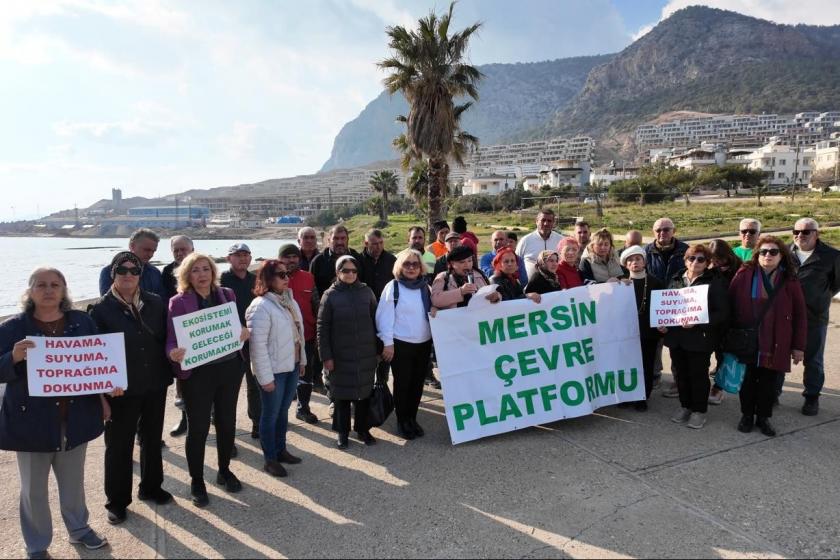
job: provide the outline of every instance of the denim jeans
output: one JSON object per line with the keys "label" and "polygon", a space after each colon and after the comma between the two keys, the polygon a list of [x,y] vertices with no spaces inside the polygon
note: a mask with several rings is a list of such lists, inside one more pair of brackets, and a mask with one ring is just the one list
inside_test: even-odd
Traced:
{"label": "denim jeans", "polygon": [[267,393],[262,387],[260,391],[262,408],[260,420],[260,441],[266,462],[277,460],[279,454],[286,449],[286,436],[288,424],[288,411],[297,389],[299,373],[299,367],[296,363],[294,371],[275,374],[274,378],[275,390]]}
{"label": "denim jeans", "polygon": [[805,388],[803,394],[805,397],[818,397],[823,387],[825,378],[824,369],[824,355],[828,325],[815,322],[808,322],[807,339],[804,360],[804,376],[803,383]]}

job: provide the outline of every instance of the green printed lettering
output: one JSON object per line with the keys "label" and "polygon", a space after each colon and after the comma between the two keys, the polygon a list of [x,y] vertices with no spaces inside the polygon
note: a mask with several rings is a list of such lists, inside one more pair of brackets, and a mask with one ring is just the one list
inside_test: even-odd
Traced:
{"label": "green printed lettering", "polygon": [[594,390],[592,376],[585,378],[586,390],[589,401],[593,401],[596,397]]}
{"label": "green printed lettering", "polygon": [[536,365],[536,350],[526,350],[518,353],[519,365],[523,376],[536,374],[540,372],[539,367],[532,367]]}
{"label": "green printed lettering", "polygon": [[576,360],[581,366],[586,363],[582,355],[582,350],[580,342],[576,341],[564,343],[563,348],[565,359],[566,367],[573,367]]}
{"label": "green printed lettering", "polygon": [[530,331],[532,335],[536,335],[538,331],[538,327],[543,333],[551,333],[551,330],[546,323],[548,318],[547,312],[543,310],[537,310],[529,314]]}
{"label": "green printed lettering", "polygon": [[594,380],[596,396],[610,395],[615,393],[615,375],[613,371],[607,371],[602,375],[598,373],[594,374]]}
{"label": "green printed lettering", "polygon": [[528,333],[525,327],[525,317],[524,313],[519,315],[509,316],[507,319],[507,329],[511,340],[520,338],[527,337]]}
{"label": "green printed lettering", "polygon": [[555,370],[557,367],[559,359],[559,352],[560,348],[558,345],[554,345],[551,350],[551,356],[548,355],[544,348],[537,349],[538,354],[539,354],[546,366],[549,371]]}
{"label": "green printed lettering", "polygon": [[474,413],[474,409],[472,405],[468,403],[455,405],[453,408],[453,413],[457,431],[461,431],[464,429],[464,425],[467,420],[473,417]]}
{"label": "green printed lettering", "polygon": [[597,321],[596,316],[596,301],[591,301],[587,303],[580,303],[579,308],[581,320],[581,325],[591,324],[595,325]]}
{"label": "green printed lettering", "polygon": [[568,329],[572,326],[572,321],[568,313],[569,311],[568,307],[564,306],[557,306],[551,309],[551,316],[555,321],[552,325],[554,329],[560,331]]}
{"label": "green printed lettering", "polygon": [[624,369],[619,369],[618,383],[620,391],[626,392],[630,392],[634,390],[638,383],[638,373],[636,368],[631,368],[630,373],[630,377],[631,379],[629,385],[626,381],[626,373]]}
{"label": "green printed lettering", "polygon": [[[578,381],[568,381],[561,386],[561,400],[568,406],[577,406],[583,402],[585,395],[583,387]],[[575,397],[571,397],[570,393],[573,389],[575,393]]]}
{"label": "green printed lettering", "polygon": [[531,415],[534,414],[534,408],[533,397],[538,394],[538,389],[527,389],[517,393],[517,397],[525,401],[525,406],[527,414]]}
{"label": "green printed lettering", "polygon": [[513,398],[510,394],[503,394],[501,400],[501,406],[499,416],[499,421],[501,422],[506,420],[508,416],[512,415],[517,418],[522,417],[522,414],[515,402]]}
{"label": "green printed lettering", "polygon": [[494,320],[491,326],[488,321],[483,321],[479,322],[479,332],[480,344],[484,345],[488,343],[494,344],[498,342],[505,342],[504,329],[504,320],[500,318]]}
{"label": "green printed lettering", "polygon": [[509,364],[515,361],[512,356],[502,355],[497,358],[495,362],[495,370],[497,377],[504,381],[506,387],[510,386],[517,373],[516,368],[511,368],[506,371],[502,368],[505,364]]}
{"label": "green printed lettering", "polygon": [[582,339],[581,344],[586,362],[587,364],[595,360],[592,346],[593,342],[593,338]]}
{"label": "green printed lettering", "polygon": [[542,399],[544,411],[548,412],[552,410],[551,401],[555,400],[558,398],[555,392],[557,388],[553,383],[552,385],[544,386],[540,388],[540,394]]}
{"label": "green printed lettering", "polygon": [[498,422],[498,418],[495,416],[487,416],[485,409],[483,400],[476,401],[476,407],[478,411],[479,421],[481,426],[483,426]]}

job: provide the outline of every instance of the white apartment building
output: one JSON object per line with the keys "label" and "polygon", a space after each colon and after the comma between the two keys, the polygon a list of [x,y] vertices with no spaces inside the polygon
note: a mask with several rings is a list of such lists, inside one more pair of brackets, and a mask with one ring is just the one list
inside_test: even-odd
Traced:
{"label": "white apartment building", "polygon": [[467,180],[463,188],[463,195],[476,195],[480,194],[489,195],[497,195],[508,190],[515,189],[517,179],[511,175],[487,175],[489,176],[475,177]]}
{"label": "white apartment building", "polygon": [[752,153],[740,157],[739,161],[744,162],[751,169],[761,170],[767,173],[769,185],[774,186],[807,185],[811,176],[815,150],[811,148],[802,148],[781,143],[777,140],[773,140]]}
{"label": "white apartment building", "polygon": [[568,159],[556,161],[553,165],[544,167],[540,172],[540,186],[547,186],[553,188],[557,188],[565,186],[570,186],[581,192],[586,185],[590,183],[591,169],[591,164],[587,161],[581,161]]}
{"label": "white apartment building", "polygon": [[721,167],[728,164],[744,164],[739,158],[753,152],[755,148],[728,148],[725,144],[702,142],[699,146],[692,148],[675,152],[671,149],[671,155],[663,158],[669,164],[682,169],[695,170],[713,166]]}
{"label": "white apartment building", "polygon": [[833,138],[833,139],[817,143],[815,149],[813,167],[813,172],[825,170],[835,171],[840,163],[840,138]]}
{"label": "white apartment building", "polygon": [[464,165],[470,177],[483,177],[493,175],[506,175],[511,174],[520,180],[526,176],[539,174],[541,170],[559,160],[570,160],[591,162],[595,143],[590,136],[579,136],[572,138],[557,137],[553,139],[522,143],[482,147],[475,151]]}
{"label": "white apartment building", "polygon": [[829,138],[831,133],[839,130],[840,111],[828,111],[826,112],[803,112],[790,116],[772,114],[752,115],[725,115],[679,119],[659,124],[645,124],[638,127],[635,132],[635,142],[640,148],[671,147],[685,148],[704,142],[724,142],[735,145],[762,145],[775,136],[792,143],[809,144]]}

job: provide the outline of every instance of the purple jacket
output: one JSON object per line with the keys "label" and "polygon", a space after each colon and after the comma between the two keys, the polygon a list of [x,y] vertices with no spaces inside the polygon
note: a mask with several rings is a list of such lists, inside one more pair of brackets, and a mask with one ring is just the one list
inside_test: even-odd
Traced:
{"label": "purple jacket", "polygon": [[[171,351],[178,347],[173,318],[183,315],[189,314],[199,310],[199,300],[197,294],[191,290],[187,292],[177,294],[170,299],[169,304],[169,310],[167,322],[167,337],[165,349],[168,358]],[[236,300],[233,290],[222,287],[216,289],[215,295],[218,302],[223,303],[235,302]],[[187,379],[192,375],[192,370],[183,370],[178,363],[172,361],[172,368],[175,375],[180,379]]]}

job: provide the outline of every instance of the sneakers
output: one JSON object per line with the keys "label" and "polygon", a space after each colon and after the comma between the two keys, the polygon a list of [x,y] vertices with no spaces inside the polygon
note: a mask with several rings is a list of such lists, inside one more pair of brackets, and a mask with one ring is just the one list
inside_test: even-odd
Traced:
{"label": "sneakers", "polygon": [[216,483],[226,489],[230,493],[238,493],[242,488],[241,482],[238,479],[231,471],[223,472],[220,471],[217,475]]}
{"label": "sneakers", "polygon": [[692,414],[690,410],[686,408],[681,407],[672,415],[671,420],[672,422],[680,424],[684,424],[688,421]]}
{"label": "sneakers", "polygon": [[287,471],[280,462],[276,461],[270,461],[265,463],[263,470],[269,474],[276,477],[287,477]]}
{"label": "sneakers", "polygon": [[99,537],[92,529],[80,538],[76,539],[70,536],[69,541],[72,544],[80,544],[89,550],[95,550],[107,546],[108,542],[106,538]]}
{"label": "sneakers", "polygon": [[296,418],[305,422],[309,424],[318,424],[318,419],[311,411],[307,410],[298,410],[296,413]]}
{"label": "sneakers", "polygon": [[172,494],[160,488],[151,492],[138,491],[138,498],[143,501],[154,501],[158,505],[164,505],[170,503],[173,499]]}
{"label": "sneakers", "polygon": [[672,383],[662,391],[662,396],[666,398],[679,398],[679,391],[676,383]]}
{"label": "sneakers", "polygon": [[740,420],[737,427],[738,431],[744,433],[748,433],[752,432],[754,425],[754,417],[750,415],[743,415]]}
{"label": "sneakers", "polygon": [[191,481],[191,489],[192,503],[197,507],[202,508],[208,505],[209,499],[204,482],[202,481]]}
{"label": "sneakers", "polygon": [[801,413],[806,416],[816,416],[819,411],[819,397],[810,397],[806,396],[805,401],[801,409]]}
{"label": "sneakers", "polygon": [[724,397],[724,393],[723,389],[713,386],[711,389],[708,399],[708,403],[712,405],[720,405]]}
{"label": "sneakers", "polygon": [[694,429],[702,429],[706,422],[706,413],[692,412],[687,422],[687,427]]}
{"label": "sneakers", "polygon": [[299,464],[303,460],[289,453],[287,449],[285,449],[278,454],[277,461],[281,463],[294,464]]}

